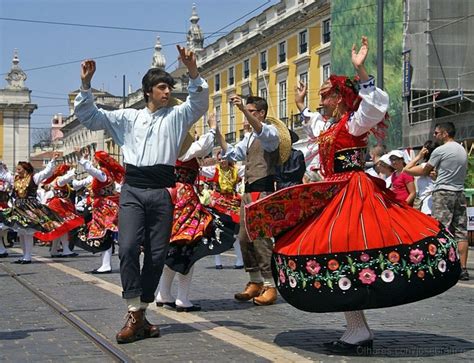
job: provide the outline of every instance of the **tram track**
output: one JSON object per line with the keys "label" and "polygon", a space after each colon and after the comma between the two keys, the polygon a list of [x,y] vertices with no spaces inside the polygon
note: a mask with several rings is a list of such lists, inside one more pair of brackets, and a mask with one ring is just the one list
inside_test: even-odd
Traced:
{"label": "tram track", "polygon": [[116,362],[128,362],[133,363],[135,360],[109,340],[96,331],[94,328],[78,316],[70,311],[52,297],[36,287],[30,282],[2,263],[0,263],[0,268],[19,284],[36,296],[56,313],[71,326],[78,331],[96,346]]}

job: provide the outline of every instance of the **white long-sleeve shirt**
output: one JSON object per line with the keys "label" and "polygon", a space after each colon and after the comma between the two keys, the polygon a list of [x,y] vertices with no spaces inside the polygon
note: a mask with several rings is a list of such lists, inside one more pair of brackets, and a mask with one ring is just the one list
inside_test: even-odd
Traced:
{"label": "white long-sleeve shirt", "polygon": [[273,152],[278,148],[280,140],[278,131],[275,126],[264,123],[262,123],[262,129],[260,134],[253,132],[246,133],[243,139],[234,146],[228,143],[228,147],[226,151],[221,157],[228,160],[235,161],[242,161],[246,160],[247,149],[249,148],[255,139],[258,139],[261,143],[263,149],[268,152]]}
{"label": "white long-sleeve shirt", "polygon": [[180,161],[185,162],[190,160],[194,158],[201,158],[206,156],[211,153],[214,145],[216,130],[211,128],[206,134],[200,136],[200,138],[192,143],[188,150],[179,158]]}
{"label": "white long-sleeve shirt", "polygon": [[98,109],[94,102],[91,90],[81,91],[75,99],[75,113],[79,121],[87,128],[91,130],[107,130],[117,144],[121,147],[124,157],[124,163],[140,167],[161,164],[174,166],[179,154],[180,146],[184,139],[188,130],[208,109],[208,86],[205,80],[199,76],[194,79],[190,79],[188,89],[189,95],[184,103],[173,107],[163,107],[152,113],[147,107],[141,110],[131,109],[124,109],[112,111]]}

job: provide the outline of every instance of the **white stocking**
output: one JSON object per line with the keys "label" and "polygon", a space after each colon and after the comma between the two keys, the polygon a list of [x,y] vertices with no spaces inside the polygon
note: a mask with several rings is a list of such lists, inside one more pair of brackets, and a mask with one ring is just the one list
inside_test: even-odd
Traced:
{"label": "white stocking", "polygon": [[31,235],[23,235],[24,243],[24,248],[23,252],[24,252],[23,260],[27,261],[31,261],[32,252],[33,246],[33,236]]}
{"label": "white stocking", "polygon": [[218,255],[215,255],[215,265],[217,266],[222,265],[221,257],[219,253]]}
{"label": "white stocking", "polygon": [[5,242],[3,242],[7,240],[7,230],[1,230],[0,233],[0,254],[8,253],[5,247]]}
{"label": "white stocking", "polygon": [[244,265],[243,260],[243,258],[240,246],[240,241],[237,235],[236,237],[235,235],[236,239],[233,246],[236,254],[236,260],[235,265],[238,266],[242,266]]}
{"label": "white stocking", "polygon": [[188,273],[184,275],[179,273],[178,274],[178,295],[176,301],[176,306],[185,307],[189,307],[193,306],[192,302],[188,298],[189,293],[193,274],[194,266],[192,266]]}
{"label": "white stocking", "polygon": [[60,239],[62,246],[63,250],[62,255],[65,256],[70,255],[73,253],[70,249],[69,247],[69,243],[68,238],[66,233],[65,235],[61,236]]}
{"label": "white stocking", "polygon": [[56,239],[52,241],[51,246],[51,250],[50,252],[51,256],[59,255],[58,254],[58,252],[60,240],[58,239]]}
{"label": "white stocking", "polygon": [[344,312],[347,323],[347,328],[340,340],[352,344],[356,344],[364,341],[373,339],[373,334],[368,325],[363,311],[352,311],[348,312]]}
{"label": "white stocking", "polygon": [[176,272],[172,270],[167,266],[165,264],[163,270],[159,284],[159,290],[158,294],[156,298],[156,302],[163,303],[174,302],[175,300],[171,293],[171,288],[172,282],[176,273]]}
{"label": "white stocking", "polygon": [[19,234],[18,237],[21,249],[22,249],[23,255],[25,252],[25,239],[23,234]]}
{"label": "white stocking", "polygon": [[102,263],[101,267],[96,270],[99,272],[110,271],[111,269],[112,248],[112,247],[109,248],[109,249],[101,253],[102,257]]}

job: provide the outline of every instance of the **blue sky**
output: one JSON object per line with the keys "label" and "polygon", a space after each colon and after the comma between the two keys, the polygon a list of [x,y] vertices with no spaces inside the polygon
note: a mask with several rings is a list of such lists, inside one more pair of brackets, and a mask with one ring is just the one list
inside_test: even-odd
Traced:
{"label": "blue sky", "polygon": [[[151,64],[156,36],[160,36],[167,63],[167,71],[175,69],[177,56],[176,43],[185,44],[193,2],[196,4],[202,30],[207,36],[235,22],[216,35],[221,36],[267,8],[279,2],[278,0],[87,0],[80,1],[61,0],[0,0],[0,33],[1,54],[0,59],[1,89],[7,84],[4,78],[10,69],[14,48],[18,49],[20,64],[27,74],[26,86],[32,90],[32,101],[39,106],[32,116],[31,128],[49,127],[53,115],[59,112],[68,115],[67,94],[79,87],[80,60],[140,49],[144,50],[126,54],[97,59],[97,71],[93,80],[93,87],[103,89],[115,95],[122,95],[122,75],[126,75],[127,83],[135,90],[141,86],[141,78]],[[7,20],[5,18],[48,22],[71,23],[89,25],[146,29],[151,31],[116,30]],[[73,63],[34,70],[31,68],[44,67],[69,62]],[[205,41],[205,45],[212,43],[218,37],[214,36]],[[239,20],[243,15],[252,13]]]}

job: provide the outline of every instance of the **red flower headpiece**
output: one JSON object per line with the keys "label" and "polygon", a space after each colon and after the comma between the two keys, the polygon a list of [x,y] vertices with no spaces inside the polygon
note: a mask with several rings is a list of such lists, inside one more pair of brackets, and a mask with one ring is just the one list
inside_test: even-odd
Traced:
{"label": "red flower headpiece", "polygon": [[345,76],[331,75],[327,81],[321,86],[320,94],[331,93],[335,93],[340,94],[345,105],[349,111],[356,111],[362,99],[358,95],[359,89],[358,80],[359,82],[358,76],[351,80],[351,79]]}
{"label": "red flower headpiece", "polygon": [[176,162],[175,166],[178,168],[185,168],[193,170],[199,170],[199,164],[196,158],[194,158],[190,160],[185,162],[178,160]]}
{"label": "red flower headpiece", "polygon": [[51,177],[50,177],[43,181],[43,184],[49,184],[51,183],[57,178],[64,175],[70,168],[70,165],[66,164],[62,163],[64,164],[57,165]]}
{"label": "red flower headpiece", "polygon": [[104,168],[110,172],[115,182],[122,183],[124,179],[125,173],[125,168],[121,165],[113,158],[106,152],[101,150],[95,152],[94,156],[99,164],[99,166]]}

